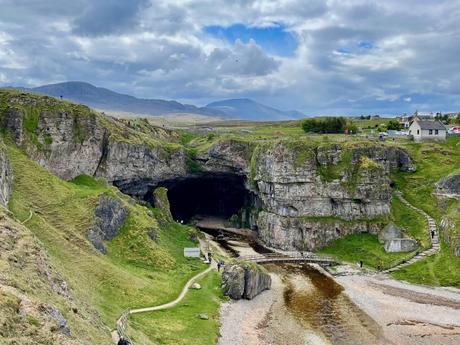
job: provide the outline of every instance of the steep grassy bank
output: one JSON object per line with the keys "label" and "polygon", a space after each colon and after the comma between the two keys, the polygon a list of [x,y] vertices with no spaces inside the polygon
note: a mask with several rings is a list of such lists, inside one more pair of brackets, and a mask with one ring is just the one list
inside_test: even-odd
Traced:
{"label": "steep grassy bank", "polygon": [[[440,237],[444,238],[452,233],[457,233],[460,228],[460,216],[458,211],[460,207],[460,200],[440,200],[434,195],[435,185],[441,178],[453,174],[458,174],[460,167],[460,137],[449,137],[447,143],[425,143],[421,144],[411,143],[405,146],[416,162],[418,171],[413,174],[397,173],[393,176],[396,183],[396,188],[402,190],[407,200],[428,213],[436,219],[438,226],[442,218],[447,217],[453,223],[453,228],[445,230],[450,234],[441,231]],[[394,273],[393,277],[411,282],[439,286],[453,286],[460,287],[460,258],[454,256],[451,246],[448,242],[442,241],[440,253]]]}
{"label": "steep grassy bank", "polygon": [[[97,181],[89,177],[80,177],[72,182],[66,182],[54,176],[30,160],[17,148],[9,147],[8,154],[12,164],[15,178],[12,199],[9,206],[19,220],[26,220],[32,210],[32,217],[25,225],[42,241],[54,264],[78,299],[93,307],[99,314],[103,322],[109,327],[114,327],[116,318],[128,307],[140,307],[164,303],[175,298],[190,277],[206,267],[199,260],[183,258],[183,246],[196,246],[190,239],[191,229],[174,223],[160,225],[155,216],[155,212],[146,207],[138,205],[112,187],[106,186],[103,181]],[[84,236],[94,220],[94,212],[101,194],[107,194],[121,200],[130,213],[119,234],[115,239],[107,244],[107,255],[102,255],[96,251]],[[211,289],[207,290],[207,298],[219,299],[216,291]],[[135,328],[149,329],[143,322],[137,322]],[[147,234],[151,231],[155,232],[157,240],[152,240]],[[217,313],[217,303],[207,310],[216,312]],[[193,320],[195,313],[191,311],[188,320]],[[151,333],[147,337],[151,336],[155,338],[160,335]],[[209,343],[206,336],[201,343]],[[167,341],[162,344],[175,344]],[[208,322],[216,324],[215,319]],[[164,323],[170,322],[165,318]]]}

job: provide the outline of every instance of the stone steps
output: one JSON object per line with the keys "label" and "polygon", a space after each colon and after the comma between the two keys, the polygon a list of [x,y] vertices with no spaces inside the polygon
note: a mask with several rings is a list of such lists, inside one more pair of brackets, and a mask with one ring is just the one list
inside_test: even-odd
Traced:
{"label": "stone steps", "polygon": [[[424,211],[418,208],[411,204],[404,198],[400,192],[396,193],[403,204],[423,215],[426,219],[428,223],[427,229],[430,236],[432,247],[418,254],[409,260],[382,272],[386,273],[390,273],[407,266],[412,264],[422,259],[426,258],[435,254],[440,251],[440,245],[438,237],[437,228],[435,220]],[[431,239],[431,232],[434,231],[434,235]]]}

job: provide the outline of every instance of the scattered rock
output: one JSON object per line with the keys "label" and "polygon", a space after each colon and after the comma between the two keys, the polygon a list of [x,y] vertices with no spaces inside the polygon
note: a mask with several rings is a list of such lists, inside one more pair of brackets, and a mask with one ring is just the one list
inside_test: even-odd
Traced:
{"label": "scattered rock", "polygon": [[201,285],[197,283],[193,283],[195,284],[192,284],[191,288],[194,289],[198,290],[201,289]]}
{"label": "scattered rock", "polygon": [[71,337],[71,332],[69,327],[67,321],[58,309],[53,306],[43,306],[42,309],[47,312],[54,321],[56,321],[58,328],[56,329],[65,335],[65,336],[70,337]]}
{"label": "scattered rock", "polygon": [[460,199],[460,175],[454,175],[446,177],[445,177],[440,180],[436,185],[436,191],[438,195],[441,195],[458,199]]}
{"label": "scattered rock", "polygon": [[209,320],[209,316],[207,314],[201,313],[202,314],[198,314],[198,318],[202,320]]}
{"label": "scattered rock", "polygon": [[378,235],[378,239],[380,243],[385,243],[385,242],[393,239],[402,238],[403,234],[400,228],[398,227],[393,223],[389,223],[389,224],[385,226],[385,227]]}
{"label": "scattered rock", "polygon": [[398,238],[396,239],[392,239],[385,242],[384,248],[386,252],[410,252],[415,250],[418,248],[418,244],[416,240],[407,238]]}
{"label": "scattered rock", "polygon": [[240,264],[225,265],[222,276],[222,287],[224,294],[235,300],[243,298],[248,299],[252,299],[263,291],[271,288],[271,277],[263,268],[257,265],[252,266],[246,265],[244,266]]}
{"label": "scattered rock", "polygon": [[158,234],[156,230],[152,228],[148,230],[148,235],[150,239],[157,243],[159,243],[159,238]]}
{"label": "scattered rock", "polygon": [[98,206],[95,213],[96,217],[95,223],[91,229],[87,232],[87,237],[96,249],[102,253],[106,253],[107,250],[103,242],[112,240],[116,236],[123,225],[128,215],[128,211],[124,207],[121,201],[108,195],[101,195]]}

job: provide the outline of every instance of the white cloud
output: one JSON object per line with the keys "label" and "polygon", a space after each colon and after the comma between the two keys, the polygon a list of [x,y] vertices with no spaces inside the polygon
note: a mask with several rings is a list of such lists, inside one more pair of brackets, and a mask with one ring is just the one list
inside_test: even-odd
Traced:
{"label": "white cloud", "polygon": [[[460,55],[458,15],[460,8],[458,1],[414,0],[400,1],[328,0],[282,0],[278,1],[258,0],[175,0],[152,1],[138,0],[125,5],[112,0],[99,1],[77,0],[67,4],[56,0],[42,0],[31,2],[23,0],[3,0],[0,15],[0,73],[2,83],[9,82],[20,86],[66,80],[85,80],[95,84],[144,97],[176,99],[201,103],[224,97],[254,97],[275,106],[318,112],[386,112],[404,112],[414,104],[441,109],[460,105],[460,71],[458,59]],[[279,57],[267,53],[257,41],[231,43],[203,34],[203,27],[213,25],[269,26],[281,22],[298,40],[298,46],[293,57]],[[369,42],[371,49],[358,49],[359,42]]]}

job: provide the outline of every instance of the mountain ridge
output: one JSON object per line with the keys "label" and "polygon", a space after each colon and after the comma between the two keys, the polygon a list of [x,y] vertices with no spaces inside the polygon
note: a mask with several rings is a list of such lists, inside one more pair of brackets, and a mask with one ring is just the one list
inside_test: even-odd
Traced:
{"label": "mountain ridge", "polygon": [[42,94],[81,103],[100,110],[125,112],[142,114],[155,116],[173,114],[196,114],[225,119],[258,120],[280,120],[295,119],[306,116],[298,111],[284,111],[271,107],[248,98],[242,98],[226,99],[212,102],[205,106],[201,107],[189,104],[184,104],[174,100],[153,99],[139,98],[126,94],[116,92],[106,88],[98,87],[86,82],[78,81],[69,81],[60,83],[43,85],[38,87],[30,88],[18,88],[27,91],[31,91]]}

